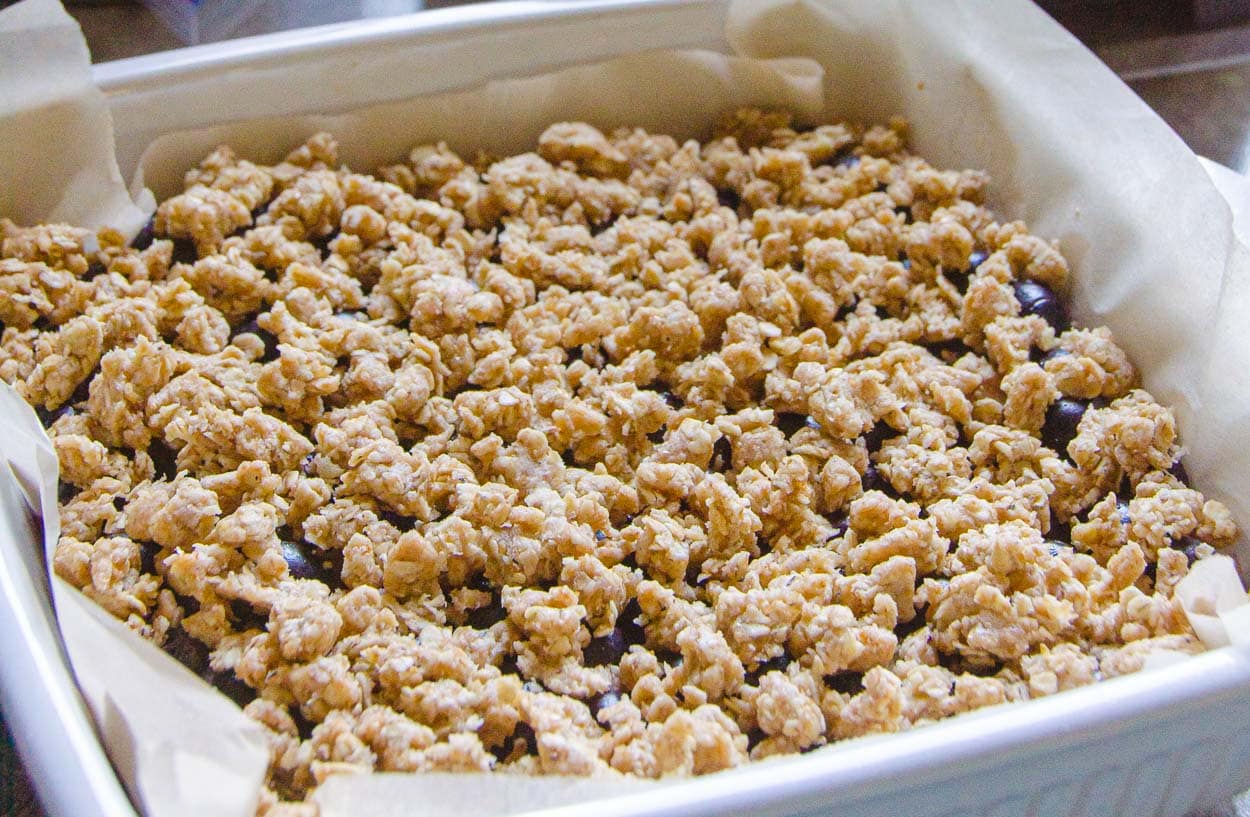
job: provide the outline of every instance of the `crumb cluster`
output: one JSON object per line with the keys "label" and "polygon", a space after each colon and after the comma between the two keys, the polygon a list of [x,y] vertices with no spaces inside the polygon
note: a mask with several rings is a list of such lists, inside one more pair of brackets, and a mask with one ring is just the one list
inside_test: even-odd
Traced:
{"label": "crumb cluster", "polygon": [[727,117],[704,144],[626,128],[607,135],[584,123],[553,124],[528,154],[465,159],[440,142],[370,176],[341,167],[333,138],[318,134],[273,167],[251,163],[224,146],[205,158],[132,246],[114,232],[0,223],[0,375],[42,412],[60,459],[62,531],[54,571],[232,696],[269,732],[273,752],[262,813],[285,814],[327,775],[374,770],[494,770],[546,774],[696,775],[869,733],[898,731],[983,706],[1040,696],[1138,669],[1151,651],[1201,649],[1171,591],[1193,563],[1236,536],[1227,508],[1186,485],[1174,415],[1140,388],[1137,372],[1106,329],[1070,328],[1059,298],[1070,270],[1056,247],[983,208],[984,173],[936,169],[906,150],[906,125],[794,127],[787,115],[745,109]]}

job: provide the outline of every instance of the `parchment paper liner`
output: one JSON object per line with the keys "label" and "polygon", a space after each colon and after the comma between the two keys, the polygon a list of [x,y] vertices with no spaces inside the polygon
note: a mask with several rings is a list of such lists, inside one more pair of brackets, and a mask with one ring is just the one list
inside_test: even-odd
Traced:
{"label": "parchment paper liner", "polygon": [[[837,116],[876,122],[902,112],[915,127],[914,148],[939,166],[985,167],[994,177],[991,203],[1003,216],[1024,218],[1036,233],[1058,239],[1077,273],[1071,297],[1077,322],[1108,324],[1142,370],[1153,394],[1176,408],[1190,451],[1186,462],[1199,487],[1227,502],[1244,524],[1250,499],[1243,482],[1250,469],[1250,348],[1244,328],[1250,315],[1250,250],[1234,235],[1229,206],[1190,151],[1101,64],[1027,2],[770,2],[733,5],[726,19],[726,36],[740,58],[709,52],[652,52],[531,78],[493,82],[475,90],[382,105],[332,117],[308,115],[297,99],[270,118],[161,137],[144,155],[131,200],[116,169],[107,104],[90,82],[85,46],[73,22],[53,0],[26,0],[0,14],[0,137],[8,148],[0,157],[0,212],[25,223],[48,219],[134,231],[152,207],[143,182],[165,196],[177,190],[181,174],[222,141],[254,159],[271,162],[310,133],[327,128],[341,139],[344,161],[359,171],[400,158],[412,144],[443,139],[463,153],[483,149],[503,154],[527,148],[550,121],[581,118],[605,128],[631,124],[683,136],[700,136],[723,110],[746,104],[788,107],[809,123]],[[266,756],[262,734],[234,705],[60,581],[52,579],[53,597],[77,678],[115,766],[146,814],[247,815],[253,810]],[[565,780],[493,775],[379,775],[332,778],[315,795],[324,814],[409,814],[416,803],[428,814],[504,814],[607,795],[646,784],[628,780]],[[47,554],[56,540],[54,457],[33,413],[6,388],[0,389],[0,446],[30,505],[43,513]],[[1246,641],[1250,606],[1227,560],[1196,572],[1183,593],[1196,628],[1211,644]],[[1243,184],[1213,170],[1226,194]],[[534,49],[559,47],[534,28]],[[1241,223],[1250,211],[1250,191],[1242,186]]]}

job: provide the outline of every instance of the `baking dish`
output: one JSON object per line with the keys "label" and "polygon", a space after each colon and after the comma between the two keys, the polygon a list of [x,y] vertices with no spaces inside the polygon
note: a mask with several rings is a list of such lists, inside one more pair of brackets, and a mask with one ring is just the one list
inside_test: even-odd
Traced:
{"label": "baking dish", "polygon": [[[1226,647],[1178,665],[1020,706],[982,712],[901,736],[864,740],[789,762],[766,764],[599,802],[594,808],[606,814],[826,814],[835,803],[839,813],[990,814],[1181,814],[1218,803],[1250,784],[1250,705],[1250,651]],[[119,162],[126,177],[139,166],[140,153],[154,138],[168,132],[211,126],[227,119],[334,112],[348,105],[341,88],[353,87],[352,105],[386,102],[658,48],[731,49],[724,22],[731,3],[612,2],[591,4],[525,3],[482,6],[406,18],[334,26],[194,49],[99,66],[94,74],[115,115]],[[24,520],[7,519],[0,573],[6,606],[0,607],[0,629],[18,653],[0,668],[5,707],[45,802],[53,814],[133,814],[94,737],[57,643],[41,561],[22,547]],[[564,808],[564,814],[583,813],[584,804]]]}

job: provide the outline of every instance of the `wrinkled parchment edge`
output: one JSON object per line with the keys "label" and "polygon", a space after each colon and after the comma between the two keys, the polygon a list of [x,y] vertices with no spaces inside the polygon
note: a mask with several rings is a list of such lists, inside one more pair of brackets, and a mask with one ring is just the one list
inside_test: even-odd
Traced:
{"label": "wrinkled parchment edge", "polygon": [[[111,626],[117,629],[123,629],[119,624],[99,611],[95,606],[87,603],[76,593],[71,592],[67,593],[67,586],[62,586],[59,580],[54,582],[54,590],[59,610],[67,603],[62,598],[67,597],[73,599],[68,603],[73,609],[87,612],[84,621],[95,619],[95,625],[83,625],[89,627],[97,625],[106,629]],[[126,718],[118,714],[124,707],[111,696],[106,694],[102,701],[96,703],[93,707],[97,712],[97,718],[103,723],[107,724],[112,723],[117,724],[119,716],[124,723]],[[1215,592],[1216,598],[1226,600],[1217,603],[1227,605],[1227,600],[1230,596],[1227,587],[1221,583],[1226,581],[1228,577],[1227,571],[1224,571],[1222,579],[1214,580],[1216,588],[1223,586],[1224,590],[1212,590],[1209,582],[1194,582],[1195,586],[1200,586],[1194,593],[1195,599],[1204,599],[1210,592]],[[140,639],[128,638],[124,640],[136,641],[148,647],[152,651],[152,656],[140,656],[134,660],[144,660],[149,657],[155,659],[158,666],[164,663],[183,673],[188,677],[194,680],[195,684],[201,684],[198,680],[185,671],[178,665],[158,650],[152,648]],[[89,214],[82,216],[66,215],[59,206],[54,212],[53,218],[63,218],[94,226],[101,223],[106,223]],[[1217,617],[1222,621],[1227,617],[1234,623],[1239,622],[1236,611],[1245,606],[1245,592],[1241,591],[1242,603],[1223,609],[1217,610]],[[73,195],[65,196],[62,200],[76,206],[89,197],[83,195],[83,190],[88,188],[91,182],[83,182],[82,184],[72,188]],[[106,222],[125,230],[133,231],[135,224],[135,216],[132,210],[128,215],[129,223],[122,219]],[[1200,601],[1195,603],[1197,607],[1192,613],[1187,606],[1186,610],[1187,614],[1193,616],[1201,616],[1206,615],[1196,609],[1201,608],[1208,602]],[[53,5],[44,0],[28,0],[27,6],[46,6]],[[116,755],[115,760],[119,766],[127,765],[117,760],[117,757],[127,757],[126,750],[122,749],[115,749]],[[135,756],[139,742],[131,739],[129,745],[130,756]],[[140,791],[139,796],[141,800],[152,795],[146,792]],[[133,208],[134,204],[127,199],[123,208]],[[150,708],[146,697],[142,704],[144,708]],[[131,786],[133,794],[137,789],[142,790],[142,786]],[[163,746],[160,751],[166,753],[172,751]],[[115,731],[125,733],[128,729],[119,728]],[[809,11],[814,7],[811,3],[806,6]],[[46,493],[42,499],[46,504],[47,498]],[[49,539],[54,542],[55,538],[49,535]],[[104,711],[104,716],[99,715],[99,711]],[[331,790],[334,786],[327,786],[327,790]],[[138,212],[142,213],[143,209],[139,207]],[[55,497],[55,491],[50,495]],[[55,526],[49,526],[50,531]],[[1228,622],[1223,622],[1226,628]],[[176,755],[178,750],[172,750]],[[228,704],[233,709],[233,704]],[[128,635],[123,631],[122,635]],[[71,654],[75,650],[71,648]],[[76,665],[79,662],[75,658]],[[920,151],[924,152],[923,146]],[[89,683],[83,686],[88,687]]]}

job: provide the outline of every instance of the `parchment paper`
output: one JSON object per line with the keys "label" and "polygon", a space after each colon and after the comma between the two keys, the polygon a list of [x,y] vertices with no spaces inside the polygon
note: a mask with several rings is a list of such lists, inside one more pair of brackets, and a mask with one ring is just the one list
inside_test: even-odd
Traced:
{"label": "parchment paper", "polygon": [[[86,227],[113,226],[132,233],[146,221],[147,214],[129,198],[115,160],[112,125],[104,97],[92,86],[88,48],[75,21],[53,0],[25,0],[0,14],[0,76],[4,79],[0,99],[0,193],[0,214],[21,223],[62,221]],[[151,202],[142,202],[150,213]]]}
{"label": "parchment paper", "polygon": [[[1250,377],[1250,343],[1245,342],[1250,305],[1250,250],[1234,234],[1229,207],[1192,153],[1094,57],[1025,0],[769,1],[706,6],[708,15],[724,15],[724,36],[739,56],[731,58],[707,51],[651,52],[590,66],[324,117],[315,110],[344,110],[344,100],[373,93],[360,70],[343,79],[334,64],[299,71],[323,71],[338,103],[301,96],[275,100],[272,117],[163,136],[144,154],[137,182],[165,195],[176,190],[182,173],[223,140],[254,160],[271,161],[314,130],[331,129],[342,140],[344,161],[362,171],[400,158],[412,144],[441,138],[462,152],[525,150],[549,122],[576,117],[606,128],[635,124],[684,136],[703,136],[717,113],[745,103],[789,107],[810,123],[841,116],[876,122],[900,112],[914,123],[914,148],[939,165],[986,168],[994,178],[991,203],[1004,217],[1023,218],[1040,235],[1059,239],[1076,272],[1070,297],[1077,322],[1108,324],[1135,360],[1155,395],[1175,407],[1189,447],[1186,463],[1198,486],[1229,504],[1243,525],[1250,522]],[[265,750],[257,732],[229,702],[55,579],[54,596],[74,669],[114,763],[146,814],[250,814],[263,771]],[[101,96],[86,85],[85,49],[53,0],[27,0],[0,15],[0,131],[9,149],[0,164],[7,190],[23,187],[22,201],[0,197],[0,212],[23,221],[61,219],[133,230],[143,212],[126,196],[109,149],[112,128]],[[383,775],[334,778],[316,793],[323,815],[410,813],[415,802],[428,814],[508,813],[612,794],[642,784],[623,780],[576,781],[488,776]],[[55,538],[55,493],[46,444],[29,413],[14,409],[11,394],[0,401],[0,448],[44,515],[48,553]],[[529,34],[533,50],[560,50],[565,45],[536,26]],[[1241,627],[1246,615],[1220,607],[1216,617]],[[53,140],[70,123],[76,139]],[[30,49],[32,40],[66,48]],[[451,75],[442,88],[461,87]]]}

